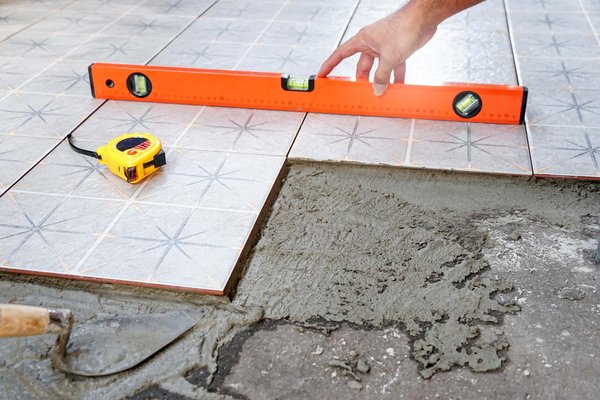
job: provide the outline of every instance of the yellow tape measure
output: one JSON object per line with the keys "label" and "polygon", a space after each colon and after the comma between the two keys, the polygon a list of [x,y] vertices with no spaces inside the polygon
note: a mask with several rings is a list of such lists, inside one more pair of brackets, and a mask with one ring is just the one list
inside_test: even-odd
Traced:
{"label": "yellow tape measure", "polygon": [[127,133],[112,139],[105,145],[98,148],[95,152],[83,149],[73,145],[71,133],[67,137],[70,145],[75,152],[99,159],[100,163],[106,165],[111,172],[130,183],[137,183],[157,170],[162,166],[166,164],[166,156],[159,140],[154,136],[148,133],[134,132],[136,133]]}

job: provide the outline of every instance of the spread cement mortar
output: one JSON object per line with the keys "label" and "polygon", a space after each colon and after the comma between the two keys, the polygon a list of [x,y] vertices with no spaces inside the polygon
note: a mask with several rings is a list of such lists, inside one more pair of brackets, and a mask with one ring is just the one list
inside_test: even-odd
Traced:
{"label": "spread cement mortar", "polygon": [[[215,399],[234,398],[372,398],[423,398],[432,397],[481,398],[481,392],[500,398],[535,398],[564,397],[587,398],[600,389],[593,371],[598,371],[600,310],[596,285],[600,275],[595,253],[600,235],[600,194],[597,184],[338,165],[293,164],[289,170],[273,209],[248,260],[244,261],[242,279],[232,301],[207,296],[0,274],[0,302],[73,309],[78,324],[108,316],[183,310],[198,320],[198,325],[181,339],[134,370],[106,378],[73,378],[53,369],[47,357],[55,338],[50,336],[0,340],[0,399],[72,399],[171,398]],[[342,371],[326,364],[334,357],[346,357],[350,348],[339,347],[347,342],[370,362],[373,372],[363,376],[360,391]],[[580,300],[562,299],[558,294],[564,287],[586,293]],[[331,326],[341,326],[329,336],[300,336],[295,325],[303,330],[328,332]],[[273,330],[247,329],[263,326],[265,319],[278,321]],[[384,357],[401,358],[401,368]],[[322,346],[324,353],[315,352],[314,345]]]}
{"label": "spread cement mortar", "polygon": [[[455,365],[467,365],[478,372],[500,368],[504,357],[500,352],[508,347],[506,340],[478,341],[480,323],[498,323],[500,315],[520,309],[513,303],[502,304],[495,299],[496,292],[512,290],[512,283],[488,279],[479,273],[490,266],[481,253],[488,235],[475,226],[476,218],[466,215],[461,219],[444,208],[436,209],[424,207],[416,202],[410,202],[384,185],[375,186],[359,180],[338,179],[317,167],[291,173],[252,259],[252,265],[243,280],[237,300],[240,304],[266,307],[266,318],[305,321],[316,317],[331,321],[343,321],[380,328],[389,325],[401,325],[414,341],[412,355],[420,363],[422,377],[429,378],[435,372],[448,370]],[[263,290],[249,290],[260,286]]]}

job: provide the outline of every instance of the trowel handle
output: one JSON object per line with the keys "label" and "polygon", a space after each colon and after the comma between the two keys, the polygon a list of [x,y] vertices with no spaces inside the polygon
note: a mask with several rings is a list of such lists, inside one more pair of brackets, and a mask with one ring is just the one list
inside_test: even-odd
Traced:
{"label": "trowel handle", "polygon": [[0,304],[0,337],[14,337],[38,335],[48,333],[61,333],[70,332],[73,321],[71,310],[59,309],[54,310],[38,307],[7,304]]}

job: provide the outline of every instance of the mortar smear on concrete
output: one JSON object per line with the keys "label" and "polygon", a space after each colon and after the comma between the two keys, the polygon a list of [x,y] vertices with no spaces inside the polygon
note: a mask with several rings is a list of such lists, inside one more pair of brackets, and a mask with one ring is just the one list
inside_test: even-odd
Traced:
{"label": "mortar smear on concrete", "polygon": [[446,371],[456,365],[465,365],[476,371],[486,371],[499,368],[504,360],[503,350],[509,346],[505,339],[486,342],[479,335],[481,323],[498,323],[499,315],[519,310],[513,303],[502,304],[494,298],[497,292],[512,290],[512,283],[491,280],[480,274],[489,267],[482,254],[487,235],[478,229],[473,220],[449,218],[450,211],[425,209],[403,200],[394,193],[356,181],[339,180],[339,175],[326,173],[318,167],[304,167],[290,171],[265,230],[255,249],[235,302],[245,306],[259,306],[265,309],[265,318],[284,319],[299,322],[321,317],[330,321],[344,321],[379,328],[392,325],[402,327],[412,339],[412,355],[418,362],[421,375],[427,379],[439,371]]}

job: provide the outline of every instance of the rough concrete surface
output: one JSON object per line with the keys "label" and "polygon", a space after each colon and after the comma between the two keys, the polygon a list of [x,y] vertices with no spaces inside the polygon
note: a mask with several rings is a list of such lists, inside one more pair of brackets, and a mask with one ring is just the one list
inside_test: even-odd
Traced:
{"label": "rough concrete surface", "polygon": [[488,176],[341,165],[294,164],[290,169],[256,246],[244,266],[243,276],[233,300],[161,291],[0,275],[0,302],[72,308],[79,323],[114,315],[183,310],[198,319],[198,325],[181,339],[134,370],[106,378],[72,378],[53,369],[47,359],[54,340],[53,336],[1,340],[0,345],[0,397],[9,399],[98,398],[106,399],[269,398],[472,398],[527,399],[598,398],[600,389],[600,355],[597,246],[600,235],[600,187],[597,183]]}

